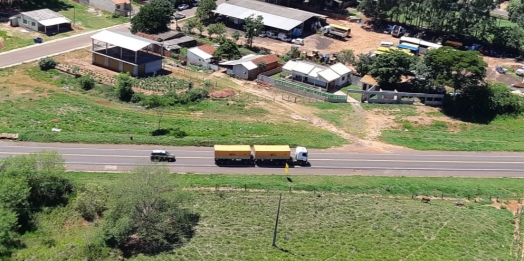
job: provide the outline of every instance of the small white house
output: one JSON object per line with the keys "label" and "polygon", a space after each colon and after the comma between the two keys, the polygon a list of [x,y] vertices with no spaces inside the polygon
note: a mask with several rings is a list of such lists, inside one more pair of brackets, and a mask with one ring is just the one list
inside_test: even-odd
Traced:
{"label": "small white house", "polygon": [[307,83],[326,90],[329,90],[335,87],[340,87],[346,85],[351,82],[350,75],[351,69],[340,63],[337,63],[328,67],[314,63],[305,61],[288,61],[283,67],[283,71],[290,73],[293,80]]}
{"label": "small white house", "polygon": [[14,16],[10,18],[10,22],[11,26],[20,26],[36,31],[47,33],[59,33],[59,32],[71,30],[71,20],[70,20],[62,15],[49,9],[41,9],[28,12],[23,12],[18,15]]}
{"label": "small white house", "polygon": [[218,65],[214,64],[215,62],[215,58],[214,60],[213,54],[216,49],[216,48],[210,45],[202,45],[200,46],[194,47],[187,50],[187,62],[194,65],[197,65],[214,70],[218,70]]}

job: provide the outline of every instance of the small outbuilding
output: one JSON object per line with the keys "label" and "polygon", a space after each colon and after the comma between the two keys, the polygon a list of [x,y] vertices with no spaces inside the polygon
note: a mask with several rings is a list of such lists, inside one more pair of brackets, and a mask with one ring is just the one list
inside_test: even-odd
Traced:
{"label": "small outbuilding", "polygon": [[[161,54],[165,56],[170,56],[172,51],[176,51],[184,47],[188,48],[193,47],[197,45],[197,41],[193,37],[187,36],[183,33],[176,31],[171,30],[163,33],[155,34],[148,34],[140,32],[137,32],[136,35],[141,37],[160,42],[162,46],[155,46],[153,49],[154,52]],[[159,51],[163,48],[163,52]]]}
{"label": "small outbuilding", "polygon": [[257,55],[251,54],[243,57],[241,59],[230,61],[220,63],[219,65],[227,67],[227,74],[236,76],[243,79],[250,80],[256,79],[259,74],[268,71],[272,70],[279,67],[279,59],[275,54],[265,55]]}
{"label": "small outbuilding", "polygon": [[297,81],[310,84],[328,91],[333,91],[337,87],[341,87],[350,83],[351,83],[350,72],[351,74],[351,69],[340,63],[335,64],[330,66],[326,66],[306,61],[296,61],[290,60],[283,66],[282,71],[291,75],[291,79]]}
{"label": "small outbuilding", "polygon": [[36,31],[42,32],[48,34],[54,34],[71,30],[71,20],[60,14],[49,9],[42,9],[28,12],[23,12],[17,15],[10,18],[10,26],[19,26],[27,28]]}
{"label": "small outbuilding", "polygon": [[213,55],[216,49],[216,47],[207,44],[187,49],[187,59],[188,63],[195,65],[202,66],[206,68],[214,70],[218,70],[218,66],[216,63],[217,59]]}

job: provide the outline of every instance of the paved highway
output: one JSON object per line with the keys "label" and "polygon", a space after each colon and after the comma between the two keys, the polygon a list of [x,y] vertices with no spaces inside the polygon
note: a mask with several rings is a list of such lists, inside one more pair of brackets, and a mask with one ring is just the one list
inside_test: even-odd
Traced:
{"label": "paved highway", "polygon": [[[0,53],[0,68],[10,67],[21,63],[28,62],[44,57],[53,55],[88,46],[92,43],[90,37],[101,30],[97,30],[86,34],[82,34],[52,41],[46,43],[33,45],[29,47],[23,48],[8,52]],[[121,31],[125,31],[129,32],[129,24],[124,24],[116,27],[106,28],[110,30]]]}
{"label": "paved highway", "polygon": [[[311,167],[297,167],[289,169],[291,174],[346,175],[390,175],[413,176],[458,176],[481,177],[524,177],[524,153],[478,153],[456,152],[423,152],[378,154],[356,153],[340,153],[327,150],[309,150]],[[103,144],[99,145],[77,144],[9,142],[0,142],[0,158],[19,155],[44,150],[55,150],[62,154],[66,160],[68,170],[89,171],[126,171],[139,164],[149,164],[149,154],[152,149],[165,149],[175,154],[178,162],[168,164],[172,172],[185,173],[189,172],[214,174],[221,173],[274,174],[283,174],[284,170],[280,168],[240,167],[218,167],[214,165],[212,148],[190,147],[170,147],[139,145],[115,145]]]}

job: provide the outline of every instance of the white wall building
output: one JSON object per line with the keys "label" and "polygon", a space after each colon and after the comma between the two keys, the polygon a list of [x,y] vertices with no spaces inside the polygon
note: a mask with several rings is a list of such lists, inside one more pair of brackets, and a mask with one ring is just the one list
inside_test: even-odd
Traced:
{"label": "white wall building", "polygon": [[329,90],[335,87],[340,87],[351,83],[350,74],[352,70],[340,63],[337,63],[328,67],[315,63],[303,61],[288,61],[283,67],[283,72],[290,73],[293,80],[310,84],[317,87],[320,87],[325,90]]}

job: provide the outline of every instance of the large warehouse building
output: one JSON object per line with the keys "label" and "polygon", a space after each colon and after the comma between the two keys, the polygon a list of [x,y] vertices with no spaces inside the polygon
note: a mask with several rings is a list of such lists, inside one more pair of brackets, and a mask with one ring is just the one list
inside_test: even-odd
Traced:
{"label": "large warehouse building", "polygon": [[236,24],[242,24],[243,20],[251,15],[258,16],[262,16],[264,25],[271,28],[298,36],[302,34],[304,30],[309,28],[320,19],[325,19],[327,16],[300,10],[258,1],[250,0],[230,0],[225,3],[219,4],[214,12],[228,17],[233,20]]}

